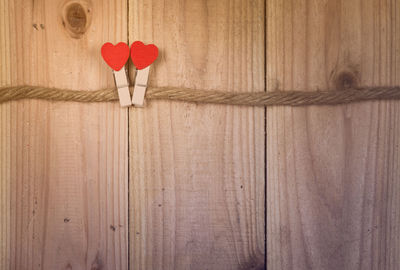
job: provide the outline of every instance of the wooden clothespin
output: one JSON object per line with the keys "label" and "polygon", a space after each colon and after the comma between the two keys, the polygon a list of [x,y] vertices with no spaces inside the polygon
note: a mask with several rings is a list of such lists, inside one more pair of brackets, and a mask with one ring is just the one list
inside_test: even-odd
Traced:
{"label": "wooden clothespin", "polygon": [[144,105],[144,100],[145,94],[147,87],[148,78],[150,69],[150,65],[145,68],[140,70],[137,70],[136,76],[134,89],[132,99],[132,104],[135,106],[140,107]]}
{"label": "wooden clothespin", "polygon": [[132,105],[140,107],[144,105],[144,100],[145,94],[147,87],[148,78],[150,69],[150,65],[155,61],[158,56],[158,48],[153,44],[145,45],[139,41],[135,41],[131,46],[131,59],[137,70],[132,100]]}
{"label": "wooden clothespin", "polygon": [[120,104],[122,107],[131,106],[131,98],[129,88],[129,83],[126,70],[125,68],[125,64],[129,57],[129,46],[125,43],[121,42],[114,46],[114,45],[110,43],[106,43],[102,46],[101,51],[102,56],[105,61],[113,70],[114,80],[117,88]]}

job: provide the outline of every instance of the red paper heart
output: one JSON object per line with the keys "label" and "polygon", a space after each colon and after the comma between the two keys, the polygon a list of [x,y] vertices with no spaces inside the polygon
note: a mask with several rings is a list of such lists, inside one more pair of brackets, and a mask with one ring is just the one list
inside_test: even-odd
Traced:
{"label": "red paper heart", "polygon": [[108,42],[108,43],[103,44],[101,51],[102,56],[105,61],[113,70],[118,71],[124,66],[129,57],[129,46],[125,43],[121,42],[114,46],[113,44]]}
{"label": "red paper heart", "polygon": [[153,44],[145,45],[140,41],[135,41],[131,46],[131,58],[133,63],[139,71],[140,70],[145,68],[154,62],[158,56],[158,48]]}

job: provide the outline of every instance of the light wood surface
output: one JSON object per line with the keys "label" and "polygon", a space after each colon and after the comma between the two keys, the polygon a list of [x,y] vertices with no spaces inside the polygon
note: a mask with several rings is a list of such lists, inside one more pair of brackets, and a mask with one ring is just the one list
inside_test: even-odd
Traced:
{"label": "light wood surface", "polygon": [[[312,107],[300,108],[276,107],[267,109],[267,249],[268,269],[400,269],[400,155],[400,102],[382,101],[331,107]],[[372,86],[400,84],[400,7],[399,1],[360,0],[294,1],[270,0],[267,9],[267,90],[294,90],[338,88],[346,92],[346,87],[360,85]]]}
{"label": "light wood surface", "polygon": [[[353,105],[297,108],[277,107],[267,109],[267,168],[265,168],[265,121],[263,108],[254,108],[153,101],[140,108],[131,108],[129,114],[117,104],[81,104],[27,100],[0,104],[0,269],[128,269],[128,250],[131,269],[264,269],[264,227],[265,171],[267,171],[267,269],[400,269],[400,164],[399,160],[400,102],[367,102]],[[81,1],[68,9],[68,0],[15,1],[3,0],[0,5],[0,85],[25,83],[79,89],[94,89],[114,85],[112,74],[99,55],[102,43],[140,40],[158,45],[161,54],[151,68],[149,85],[174,86],[232,91],[263,91],[266,76],[268,90],[343,89],[355,85],[400,85],[400,12],[398,0],[295,1],[258,1],[149,0]],[[128,162],[130,166],[130,189],[128,205]],[[128,206],[130,221],[128,245]]]}
{"label": "light wood surface", "polygon": [[[11,211],[10,201],[11,195],[11,178],[10,176],[11,172],[10,159],[12,150],[10,146],[11,142],[11,130],[10,126],[11,122],[11,103],[0,105],[0,269],[8,270],[10,265],[10,258],[11,254],[10,245],[10,233]],[[12,48],[9,37],[11,31],[9,21],[9,13],[10,5],[12,5],[9,0],[2,0],[0,3],[0,86],[11,84],[11,71],[10,67],[11,63],[11,56]]]}
{"label": "light wood surface", "polygon": [[[1,169],[0,213],[1,267],[8,264],[8,257],[10,269],[127,269],[128,231],[127,187],[128,181],[128,130],[127,109],[121,109],[118,103],[98,104],[86,104],[25,100],[0,105],[1,125],[0,155]],[[96,89],[114,85],[112,73],[100,56],[101,45],[105,42],[127,41],[127,1],[79,1],[80,5],[70,1],[39,0],[35,1],[1,1],[1,83],[41,85],[75,89]]]}
{"label": "light wood surface", "polygon": [[[264,109],[233,106],[223,106],[151,101],[143,108],[130,108],[130,269],[264,269],[264,180]],[[264,1],[181,1],[175,0],[165,1],[130,0],[129,5],[129,43],[138,40],[157,45],[160,49],[160,54],[150,71],[150,84],[158,86],[182,86],[192,88],[217,89],[232,91],[264,91]]]}

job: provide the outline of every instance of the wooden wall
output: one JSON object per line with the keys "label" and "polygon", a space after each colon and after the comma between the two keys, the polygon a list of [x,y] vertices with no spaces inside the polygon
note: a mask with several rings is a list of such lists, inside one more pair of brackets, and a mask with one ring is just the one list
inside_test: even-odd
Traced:
{"label": "wooden wall", "polygon": [[[0,269],[128,269],[174,269],[210,269],[265,268],[265,113],[263,108],[254,108],[162,102],[153,102],[140,109],[121,109],[118,104],[85,104],[24,100],[0,105],[1,126],[0,155],[0,241]],[[113,85],[112,72],[101,59],[100,48],[103,42],[133,41],[138,39],[157,44],[161,49],[160,57],[152,69],[151,83],[158,85],[177,85],[196,88],[217,88],[229,91],[263,91],[265,87],[265,28],[265,1],[130,1],[120,0],[108,1],[92,0],[66,1],[40,0],[29,2],[18,0],[3,0],[0,7],[1,85],[28,84],[91,90]]]}
{"label": "wooden wall", "polygon": [[[220,105],[190,104],[171,102],[153,102],[144,109],[130,109],[130,229],[130,265],[132,269],[262,269],[264,265],[264,224],[265,182],[264,169],[264,109]],[[219,89],[230,91],[264,91],[264,1],[198,1],[158,1],[130,0],[129,5],[129,40],[141,40],[157,44],[161,50],[161,55],[151,74],[151,84],[163,86],[180,86],[192,88]]]}
{"label": "wooden wall", "polygon": [[[10,160],[11,154],[11,125],[10,121],[11,117],[11,103],[0,104],[0,269],[7,269],[10,264],[10,258],[11,254],[10,249],[10,207],[11,200],[10,196],[11,190]],[[11,72],[10,68],[11,62],[11,46],[9,36],[11,32],[8,13],[10,8],[10,1],[1,1],[0,4],[0,85],[9,85],[11,82]]]}
{"label": "wooden wall", "polygon": [[[380,101],[338,106],[327,106],[255,108],[153,101],[144,108],[121,109],[117,103],[84,104],[26,100],[0,104],[0,269],[265,269],[400,269],[400,157],[400,104],[396,101]],[[151,69],[150,84],[231,91],[251,91],[345,89],[354,86],[400,85],[400,0],[218,0],[55,0],[1,0],[0,5],[0,85],[28,84],[91,90],[113,85],[112,73],[100,58],[100,47],[105,42],[140,40],[158,45],[161,55]],[[129,64],[130,76],[133,82],[134,68]]]}
{"label": "wooden wall", "polygon": [[[400,169],[400,103],[396,101],[380,101],[349,105],[296,108],[276,107],[267,109],[267,243],[268,269],[399,269],[400,265]],[[291,1],[269,0],[267,6],[267,90],[303,90],[336,89],[344,91],[350,86],[400,85],[400,2],[396,0],[328,0],[320,1],[298,0]]]}
{"label": "wooden wall", "polygon": [[[9,269],[126,269],[128,261],[128,204],[128,120],[127,110],[122,110],[117,103],[87,104],[25,100],[1,105],[1,171],[1,254],[1,268]],[[18,0],[1,0],[1,84],[28,84],[91,90],[113,85],[112,73],[105,66],[98,51],[105,41],[127,41],[127,3],[122,1],[81,1],[81,6],[70,2],[47,0],[28,1]]]}

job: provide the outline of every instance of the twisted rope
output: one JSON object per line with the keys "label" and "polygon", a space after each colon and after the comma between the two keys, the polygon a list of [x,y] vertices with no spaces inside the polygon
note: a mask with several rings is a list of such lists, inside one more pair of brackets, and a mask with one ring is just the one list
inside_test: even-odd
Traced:
{"label": "twisted rope", "polygon": [[[255,106],[272,106],[281,105],[294,106],[317,105],[330,105],[341,104],[371,100],[395,100],[400,99],[400,86],[386,87],[371,87],[352,89],[347,89],[339,91],[283,91],[261,92],[228,92],[170,87],[147,87],[146,99],[155,99],[203,103]],[[0,103],[9,101],[29,98],[56,101],[95,102],[110,102],[118,100],[117,92],[115,88],[109,88],[93,91],[73,90],[33,86],[7,86],[5,87],[0,87]]]}

